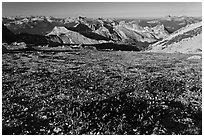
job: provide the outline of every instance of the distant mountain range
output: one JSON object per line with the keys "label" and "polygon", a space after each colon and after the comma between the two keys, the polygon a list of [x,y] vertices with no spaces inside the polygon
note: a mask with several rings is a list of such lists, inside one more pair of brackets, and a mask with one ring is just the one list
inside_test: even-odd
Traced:
{"label": "distant mountain range", "polygon": [[19,42],[25,42],[26,44],[43,45],[56,46],[66,44],[96,44],[109,43],[130,45],[138,47],[138,49],[143,50],[149,48],[149,46],[162,40],[162,39],[166,39],[173,34],[183,27],[188,26],[191,24],[197,23],[201,21],[201,18],[190,17],[182,16],[181,17],[169,16],[163,18],[151,19],[119,19],[111,18],[113,19],[93,18],[80,17],[74,18],[58,18],[54,17],[34,16],[25,17],[3,17],[3,42],[7,41],[12,42],[16,41]]}

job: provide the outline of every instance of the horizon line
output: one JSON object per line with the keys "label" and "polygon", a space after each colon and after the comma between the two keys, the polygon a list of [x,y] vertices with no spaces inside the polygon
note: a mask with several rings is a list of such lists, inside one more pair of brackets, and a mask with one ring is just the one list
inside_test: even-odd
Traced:
{"label": "horizon line", "polygon": [[127,17],[118,17],[120,16],[114,17],[99,17],[101,16],[97,17],[93,17],[80,15],[76,16],[68,16],[62,17],[58,16],[46,15],[13,15],[9,16],[2,16],[3,18],[6,17],[49,17],[64,18],[75,18],[79,17],[92,18],[161,18],[170,16],[171,17],[202,17],[202,14],[201,16],[197,16],[183,15],[172,15],[158,16],[146,16],[142,17],[142,16],[135,17],[129,16],[131,17],[125,16]]}

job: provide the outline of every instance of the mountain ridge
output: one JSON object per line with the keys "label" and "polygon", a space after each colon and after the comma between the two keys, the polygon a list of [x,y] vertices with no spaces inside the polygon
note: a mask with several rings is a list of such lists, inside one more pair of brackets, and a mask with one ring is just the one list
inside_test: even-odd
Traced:
{"label": "mountain ridge", "polygon": [[[34,16],[30,17],[3,17],[3,25],[8,28],[9,31],[14,33],[18,38],[17,42],[22,42],[23,41],[29,44],[42,45],[46,45],[55,46],[65,44],[92,44],[111,43],[120,44],[131,45],[139,47],[139,49],[144,50],[154,43],[161,42],[165,39],[166,40],[170,39],[170,37],[174,36],[177,31],[181,31],[191,27],[191,24],[196,24],[200,19],[190,17],[180,16],[182,17],[169,16],[161,18],[155,19],[144,20],[138,19],[124,19],[106,18],[108,19],[100,18],[89,18],[80,16],[76,18],[59,18],[40,16]],[[172,32],[170,28],[175,28],[176,25],[176,29]]]}

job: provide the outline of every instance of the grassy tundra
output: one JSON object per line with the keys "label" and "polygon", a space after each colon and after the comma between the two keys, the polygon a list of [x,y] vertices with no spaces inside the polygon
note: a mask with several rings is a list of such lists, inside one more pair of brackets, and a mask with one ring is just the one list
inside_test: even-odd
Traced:
{"label": "grassy tundra", "polygon": [[201,60],[188,60],[189,54],[182,54],[176,53],[172,54],[158,53],[149,53],[122,51],[101,51],[86,49],[72,52],[26,52],[6,53],[2,55],[2,124],[3,134],[202,134],[202,67]]}

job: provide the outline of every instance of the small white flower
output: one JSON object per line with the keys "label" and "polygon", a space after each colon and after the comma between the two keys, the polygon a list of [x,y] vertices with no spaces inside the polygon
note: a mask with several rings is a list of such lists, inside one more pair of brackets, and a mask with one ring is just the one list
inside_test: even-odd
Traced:
{"label": "small white flower", "polygon": [[57,133],[58,133],[62,130],[58,127],[55,127],[53,131]]}
{"label": "small white flower", "polygon": [[27,111],[28,109],[29,108],[25,108],[24,111]]}
{"label": "small white flower", "polygon": [[45,114],[43,117],[42,115],[42,119],[47,119],[47,116]]}

